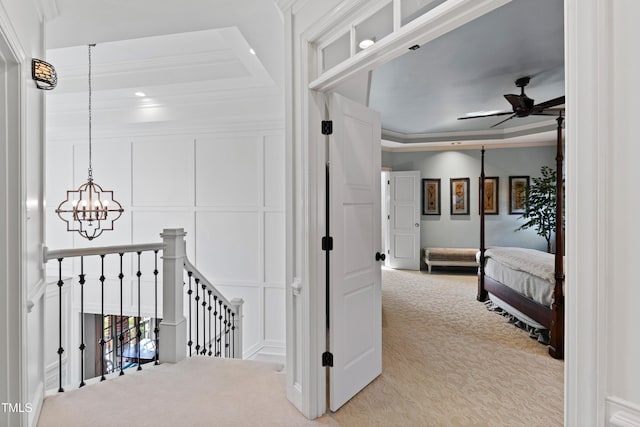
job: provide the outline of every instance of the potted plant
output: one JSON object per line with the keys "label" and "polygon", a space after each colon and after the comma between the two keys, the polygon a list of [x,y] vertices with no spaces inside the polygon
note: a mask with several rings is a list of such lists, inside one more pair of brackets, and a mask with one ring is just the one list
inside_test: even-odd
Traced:
{"label": "potted plant", "polygon": [[525,211],[520,218],[527,221],[515,231],[531,228],[535,228],[538,235],[544,237],[547,243],[547,252],[551,253],[551,239],[556,230],[556,171],[548,166],[541,166],[541,177],[531,179],[533,182],[526,190],[526,198]]}

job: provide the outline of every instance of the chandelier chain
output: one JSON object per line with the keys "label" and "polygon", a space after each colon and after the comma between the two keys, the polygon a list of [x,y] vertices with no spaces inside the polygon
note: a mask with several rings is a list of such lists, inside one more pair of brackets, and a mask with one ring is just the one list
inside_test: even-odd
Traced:
{"label": "chandelier chain", "polygon": [[92,178],[92,73],[91,66],[92,68],[91,54],[92,48],[96,44],[88,44],[88,62],[89,66],[88,77],[88,86],[89,102],[88,106],[89,126],[89,163],[88,174],[89,178]]}

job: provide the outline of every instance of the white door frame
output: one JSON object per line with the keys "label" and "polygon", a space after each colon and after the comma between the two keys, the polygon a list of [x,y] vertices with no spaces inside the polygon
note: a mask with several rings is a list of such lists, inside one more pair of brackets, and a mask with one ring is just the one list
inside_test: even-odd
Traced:
{"label": "white door frame", "polygon": [[[603,425],[606,391],[606,348],[598,337],[606,337],[605,289],[597,285],[606,283],[607,266],[602,263],[601,251],[607,241],[605,233],[608,215],[606,200],[607,161],[610,151],[611,120],[604,111],[613,104],[610,53],[612,42],[611,3],[598,0],[565,0],[565,38],[567,117],[566,149],[567,179],[566,293],[571,296],[566,302],[565,425]],[[324,198],[323,140],[320,136],[319,122],[323,117],[318,91],[329,90],[340,82],[362,70],[369,70],[400,55],[407,46],[424,43],[434,35],[427,29],[433,27],[433,22],[420,22],[404,27],[386,43],[379,43],[336,67],[318,80],[315,43],[322,34],[337,26],[368,2],[364,0],[328,1],[322,5],[304,0],[278,0],[285,19],[287,131],[287,283],[292,289],[287,294],[287,389],[289,398],[310,419],[325,413],[324,372],[320,366],[320,354],[325,345],[324,322],[324,272],[319,242],[324,223],[320,206]],[[485,12],[461,7],[448,16],[440,34],[459,26]],[[580,237],[592,235],[598,229],[590,245],[577,243]],[[476,7],[489,7],[491,2],[476,2]],[[450,2],[459,6],[461,1]]]}
{"label": "white door frame", "polygon": [[[29,402],[28,389],[26,335],[26,319],[27,315],[25,281],[24,243],[26,239],[26,231],[25,222],[26,214],[24,157],[25,153],[25,125],[24,121],[26,104],[25,71],[26,57],[8,16],[0,3],[0,61],[7,84],[3,90],[5,94],[0,101],[4,103],[4,108],[0,108],[1,121],[5,131],[0,137],[0,173],[4,186],[0,191],[0,269],[3,273],[0,279],[1,312],[6,313],[6,317],[0,326],[0,341],[7,351],[0,355],[0,377],[3,388],[0,392],[0,401],[16,404]],[[7,421],[10,426],[27,425],[29,413],[21,413],[9,414],[2,412],[0,416]],[[39,402],[33,402],[34,407],[39,408]]]}

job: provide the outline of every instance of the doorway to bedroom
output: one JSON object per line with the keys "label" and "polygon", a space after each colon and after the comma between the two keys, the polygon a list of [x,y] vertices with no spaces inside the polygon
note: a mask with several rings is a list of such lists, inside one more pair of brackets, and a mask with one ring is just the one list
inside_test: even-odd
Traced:
{"label": "doorway to bedroom", "polygon": [[[559,38],[561,44],[523,43],[528,37],[524,22],[540,12],[521,0],[515,0],[500,8],[374,69],[370,76],[366,105],[375,110],[382,110],[383,138],[382,166],[389,171],[419,171],[421,184],[419,227],[419,259],[425,247],[479,248],[480,220],[479,181],[482,145],[488,147],[487,174],[495,188],[493,210],[486,218],[487,245],[545,249],[546,243],[534,230],[515,231],[523,222],[513,204],[512,183],[515,178],[537,178],[543,166],[553,166],[555,155],[555,118],[501,114],[511,106],[505,94],[525,94],[524,87],[517,88],[515,82],[526,74],[531,79],[525,93],[537,101],[553,100],[564,94],[562,1],[549,0],[541,7],[544,11],[545,30]],[[430,275],[420,271],[406,271],[383,270],[382,288],[383,306],[383,360],[393,360],[393,366],[406,366],[409,372],[446,372],[444,377],[465,390],[490,395],[498,383],[508,391],[513,382],[483,380],[476,369],[480,366],[485,372],[495,365],[483,363],[485,351],[487,360],[518,354],[533,358],[558,381],[553,384],[541,383],[537,394],[546,395],[545,405],[552,408],[550,425],[562,423],[562,363],[548,357],[546,349],[476,301],[477,279],[476,274],[454,274],[443,268]],[[438,213],[423,206],[422,186],[430,183],[440,191],[437,197]],[[476,45],[466,46],[455,37],[485,41],[490,49],[502,50],[511,63],[499,63],[496,52],[486,52]],[[518,27],[520,45],[507,50],[507,40],[490,39],[491,30],[497,36]],[[527,375],[515,379],[516,366],[508,368],[504,361],[505,370],[494,372],[496,378],[505,378],[504,372],[515,382],[526,384],[532,379]],[[383,375],[370,386],[375,389],[378,381],[394,388],[385,372],[395,372],[390,363],[383,363]],[[399,354],[406,360],[421,360],[423,365],[404,365],[391,357]],[[456,201],[456,184],[463,184],[463,202]],[[462,407],[474,407],[468,396],[457,402]],[[482,323],[475,316],[490,318],[487,328],[476,326]],[[436,398],[425,391],[416,391],[431,403]],[[410,326],[414,317],[418,317],[422,326],[414,330]],[[486,399],[516,402],[498,394]],[[395,332],[396,321],[405,331],[413,331],[407,335]],[[392,237],[382,247],[389,256]],[[447,75],[455,82],[454,86],[443,84]],[[542,52],[545,55],[523,54],[527,50]],[[408,318],[397,318],[396,313],[409,313]],[[383,235],[390,236],[390,227],[383,227]],[[447,320],[442,328],[436,326],[439,319]],[[387,97],[375,95],[378,90],[388,93]],[[515,60],[521,54],[532,61]],[[450,413],[450,407],[443,405],[443,413]],[[455,299],[466,292],[469,298]],[[428,307],[421,304],[427,301],[435,303]],[[404,289],[400,296],[394,294],[399,289]],[[469,121],[467,116],[480,116]],[[425,68],[424,63],[437,64]],[[419,116],[407,114],[408,109]],[[402,294],[412,296],[406,301]],[[403,82],[406,92],[402,97]]]}

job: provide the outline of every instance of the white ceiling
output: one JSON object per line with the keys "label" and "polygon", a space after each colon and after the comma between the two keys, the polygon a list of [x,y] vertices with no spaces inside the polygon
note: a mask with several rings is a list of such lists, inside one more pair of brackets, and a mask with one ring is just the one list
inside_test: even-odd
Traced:
{"label": "white ceiling", "polygon": [[[196,131],[224,126],[240,126],[249,122],[272,122],[284,125],[284,101],[282,89],[282,62],[268,71],[263,64],[282,60],[282,50],[264,45],[265,40],[281,44],[282,23],[276,7],[268,1],[243,0],[239,2],[225,2],[218,12],[229,16],[207,21],[213,28],[192,30],[203,25],[202,17],[206,17],[218,2],[185,1],[186,7],[174,10],[157,2],[144,0],[128,1],[58,0],[60,16],[48,24],[48,46],[47,59],[56,66],[59,78],[58,87],[48,95],[47,119],[49,139],[84,137],[88,126],[88,42],[97,42],[92,52],[93,124],[94,135],[105,136],[148,131],[162,125],[163,130],[185,128]],[[236,26],[219,27],[234,20],[228,17],[238,13],[238,3],[264,14],[260,20],[251,13]],[[256,44],[249,43],[241,27],[256,37]],[[198,13],[187,11],[202,2]],[[143,5],[156,11],[151,15]],[[144,93],[143,97],[135,96],[136,91]],[[85,2],[96,7],[89,9]]]}
{"label": "white ceiling", "polygon": [[[139,128],[146,123],[189,121],[194,127],[214,119],[233,122],[247,119],[283,121],[284,117],[283,77],[284,73],[284,43],[282,18],[273,0],[183,0],[176,2],[157,0],[50,0],[56,2],[59,16],[47,23],[48,58],[59,71],[59,87],[48,97],[49,126],[53,133],[86,121],[87,43],[98,43],[93,54],[94,93],[95,125],[98,132],[115,121]],[[525,92],[538,103],[564,94],[563,0],[514,0],[504,6],[377,69],[372,74],[369,107],[381,112],[388,147],[399,149],[395,143],[437,143],[445,146],[454,140],[477,145],[478,140],[533,143],[547,138],[555,123],[547,117],[516,118],[494,129],[489,127],[505,117],[484,118],[460,121],[455,119],[471,112],[511,109],[503,94],[520,92],[514,85],[515,79],[527,75],[533,77]],[[138,90],[148,95],[140,99],[132,94]],[[539,138],[522,137],[539,133]],[[249,54],[249,48],[254,48],[256,55]]]}
{"label": "white ceiling", "polygon": [[47,23],[47,48],[51,49],[58,48],[133,39],[145,37],[230,27],[237,27],[243,36],[256,52],[257,56],[278,86],[282,87],[284,72],[284,35],[282,18],[274,0],[181,0],[177,1],[159,0],[50,0],[56,3],[59,16]]}

